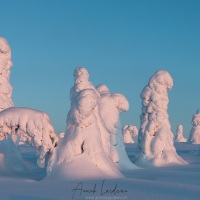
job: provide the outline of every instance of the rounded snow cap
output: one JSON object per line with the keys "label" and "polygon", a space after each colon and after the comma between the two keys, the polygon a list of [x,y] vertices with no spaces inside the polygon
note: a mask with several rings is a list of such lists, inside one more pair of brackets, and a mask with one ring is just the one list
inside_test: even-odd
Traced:
{"label": "rounded snow cap", "polygon": [[10,52],[10,46],[8,44],[7,40],[5,38],[1,37],[0,38],[0,53],[6,54],[6,53]]}
{"label": "rounded snow cap", "polygon": [[167,90],[171,90],[173,86],[173,80],[171,76],[167,71],[164,70],[160,70],[158,71],[150,78],[149,85],[154,85],[159,84],[165,86]]}
{"label": "rounded snow cap", "polygon": [[101,84],[97,86],[96,89],[100,94],[109,94],[110,93],[108,88],[105,84]]}
{"label": "rounded snow cap", "polygon": [[86,68],[82,67],[79,67],[75,69],[74,72],[74,77],[76,81],[77,82],[81,82],[88,81],[89,77],[89,74]]}

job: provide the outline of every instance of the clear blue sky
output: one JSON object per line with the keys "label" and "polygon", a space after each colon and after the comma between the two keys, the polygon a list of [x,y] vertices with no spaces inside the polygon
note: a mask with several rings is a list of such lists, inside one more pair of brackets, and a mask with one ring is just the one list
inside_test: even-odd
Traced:
{"label": "clear blue sky", "polygon": [[85,66],[90,74],[90,80],[96,85],[103,83],[107,84],[111,92],[123,93],[129,101],[130,105],[129,112],[122,114],[122,124],[135,124],[139,128],[139,116],[141,112],[141,103],[140,94],[152,74],[161,69],[168,70],[174,80],[174,88],[169,93],[170,102],[169,107],[169,118],[174,132],[178,124],[183,124],[185,136],[191,130],[191,119],[193,114],[200,106],[200,0],[144,0],[78,0],[5,0],[0,0],[0,35],[7,39],[12,49],[12,58],[14,66],[11,70],[11,76],[10,80],[13,87],[13,100],[16,106],[30,107],[47,112],[50,116],[56,132],[64,131],[66,118],[69,108],[69,91],[73,84],[73,70],[78,66]]}

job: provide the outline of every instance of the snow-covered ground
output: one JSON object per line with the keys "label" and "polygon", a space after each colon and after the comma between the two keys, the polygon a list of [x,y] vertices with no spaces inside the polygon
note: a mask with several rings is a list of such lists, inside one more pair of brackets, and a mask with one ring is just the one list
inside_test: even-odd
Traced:
{"label": "snow-covered ground", "polygon": [[[82,199],[110,199],[121,200],[125,199],[136,200],[141,200],[146,199],[151,200],[169,200],[174,199],[189,200],[200,199],[200,145],[189,144],[185,143],[176,143],[175,146],[179,155],[190,164],[190,165],[161,167],[157,168],[153,167],[149,168],[133,170],[124,172],[125,178],[112,179],[70,180],[49,180],[45,178],[46,174],[44,169],[38,168],[37,163],[37,156],[35,150],[31,147],[23,144],[20,148],[22,155],[23,163],[25,167],[23,172],[10,172],[0,171],[0,200],[59,200]],[[134,161],[137,149],[137,144],[126,144],[126,150],[130,159]]]}

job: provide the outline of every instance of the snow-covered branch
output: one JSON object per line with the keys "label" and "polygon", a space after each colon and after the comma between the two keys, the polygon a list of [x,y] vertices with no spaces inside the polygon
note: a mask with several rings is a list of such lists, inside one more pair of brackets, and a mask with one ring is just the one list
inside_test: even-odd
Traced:
{"label": "snow-covered branch", "polygon": [[39,151],[38,166],[43,167],[45,166],[45,157],[47,153],[52,153],[53,149],[57,145],[58,139],[57,135],[55,133],[49,117],[46,113],[28,108],[22,108],[13,107],[5,109],[4,110],[0,112],[0,140],[3,140],[7,138],[9,134],[15,135],[19,138],[19,142],[29,143],[29,144],[33,146]]}

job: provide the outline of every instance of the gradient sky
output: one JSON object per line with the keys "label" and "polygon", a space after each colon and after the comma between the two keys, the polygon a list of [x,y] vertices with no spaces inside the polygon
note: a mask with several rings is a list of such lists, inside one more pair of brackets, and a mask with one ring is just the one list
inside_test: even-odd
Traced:
{"label": "gradient sky", "polygon": [[178,124],[183,124],[186,137],[191,129],[191,122],[192,116],[200,106],[200,0],[194,0],[137,0],[70,0],[0,0],[0,35],[7,39],[12,49],[12,60],[14,65],[11,69],[11,76],[10,80],[13,87],[13,99],[15,106],[33,108],[47,112],[50,116],[57,133],[65,130],[66,117],[70,107],[69,91],[73,84],[73,70],[79,66],[85,66],[90,74],[90,80],[95,86],[102,83],[106,84],[112,93],[123,93],[130,102],[130,110],[122,115],[122,124],[134,124],[139,128],[140,123],[141,105],[140,93],[152,75],[159,69],[167,70],[174,79],[174,88],[169,93],[169,116],[174,133]]}

